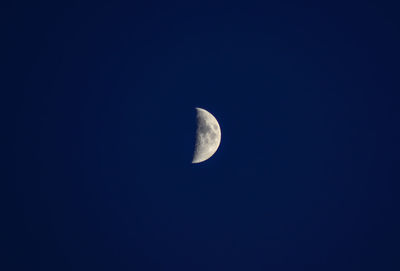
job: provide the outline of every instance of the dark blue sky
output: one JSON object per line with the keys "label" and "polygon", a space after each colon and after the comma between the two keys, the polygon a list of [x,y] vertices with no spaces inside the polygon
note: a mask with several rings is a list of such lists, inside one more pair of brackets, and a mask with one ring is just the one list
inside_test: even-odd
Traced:
{"label": "dark blue sky", "polygon": [[[2,113],[3,118],[5,191],[3,205],[1,242],[4,270],[329,270],[400,270],[399,163],[400,114],[399,71],[400,26],[397,6],[380,1],[312,4],[297,1],[259,4],[242,3],[206,4],[202,1],[182,3],[144,1],[79,3],[53,1],[49,3],[23,3],[3,4],[1,17],[3,52],[2,65]],[[218,119],[223,134],[220,148],[212,158],[201,164],[191,165],[195,128],[195,106],[207,109]]]}

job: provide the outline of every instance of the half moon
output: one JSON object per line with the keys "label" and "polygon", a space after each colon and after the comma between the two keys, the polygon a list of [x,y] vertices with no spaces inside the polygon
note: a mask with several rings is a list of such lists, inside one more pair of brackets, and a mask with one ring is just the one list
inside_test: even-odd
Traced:
{"label": "half moon", "polygon": [[221,138],[221,132],[220,127],[216,119],[212,114],[205,110],[200,108],[196,108],[197,114],[197,121],[196,140],[194,154],[193,158],[192,163],[199,163],[204,161],[210,158],[217,150],[220,144]]}

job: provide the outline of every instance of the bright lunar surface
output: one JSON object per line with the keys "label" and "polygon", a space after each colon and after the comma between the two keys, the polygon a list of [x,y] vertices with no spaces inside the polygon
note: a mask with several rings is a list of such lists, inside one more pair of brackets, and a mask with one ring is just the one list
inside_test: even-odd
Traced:
{"label": "bright lunar surface", "polygon": [[220,127],[215,117],[207,111],[200,108],[196,108],[197,112],[197,122],[196,141],[194,154],[193,158],[192,163],[199,163],[204,161],[208,159],[215,153],[218,148],[220,144],[221,138],[221,134]]}

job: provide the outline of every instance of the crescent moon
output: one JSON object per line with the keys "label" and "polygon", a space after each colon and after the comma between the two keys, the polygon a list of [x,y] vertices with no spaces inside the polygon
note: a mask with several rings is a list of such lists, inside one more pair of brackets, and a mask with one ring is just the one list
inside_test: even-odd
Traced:
{"label": "crescent moon", "polygon": [[217,150],[220,144],[221,138],[221,132],[219,124],[216,119],[212,114],[205,110],[201,108],[196,108],[197,114],[197,121],[196,140],[194,154],[193,158],[192,163],[199,163],[204,161],[210,158]]}

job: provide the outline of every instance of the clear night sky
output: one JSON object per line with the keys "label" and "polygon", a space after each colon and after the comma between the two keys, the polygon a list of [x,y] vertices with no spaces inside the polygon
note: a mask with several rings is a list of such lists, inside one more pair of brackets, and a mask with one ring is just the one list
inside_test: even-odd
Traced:
{"label": "clear night sky", "polygon": [[[179,4],[167,1],[86,2],[82,1],[14,2],[1,6],[1,75],[2,154],[2,197],[0,270],[73,270],[144,270],[201,271],[205,270],[276,271],[400,270],[400,214],[399,209],[400,99],[399,69],[400,27],[398,6],[380,1],[304,3],[299,1],[251,4],[247,1],[206,4],[202,1],[185,1]],[[191,164],[195,135],[195,107],[205,108],[219,120],[222,133],[221,145],[213,157],[201,164]]]}

